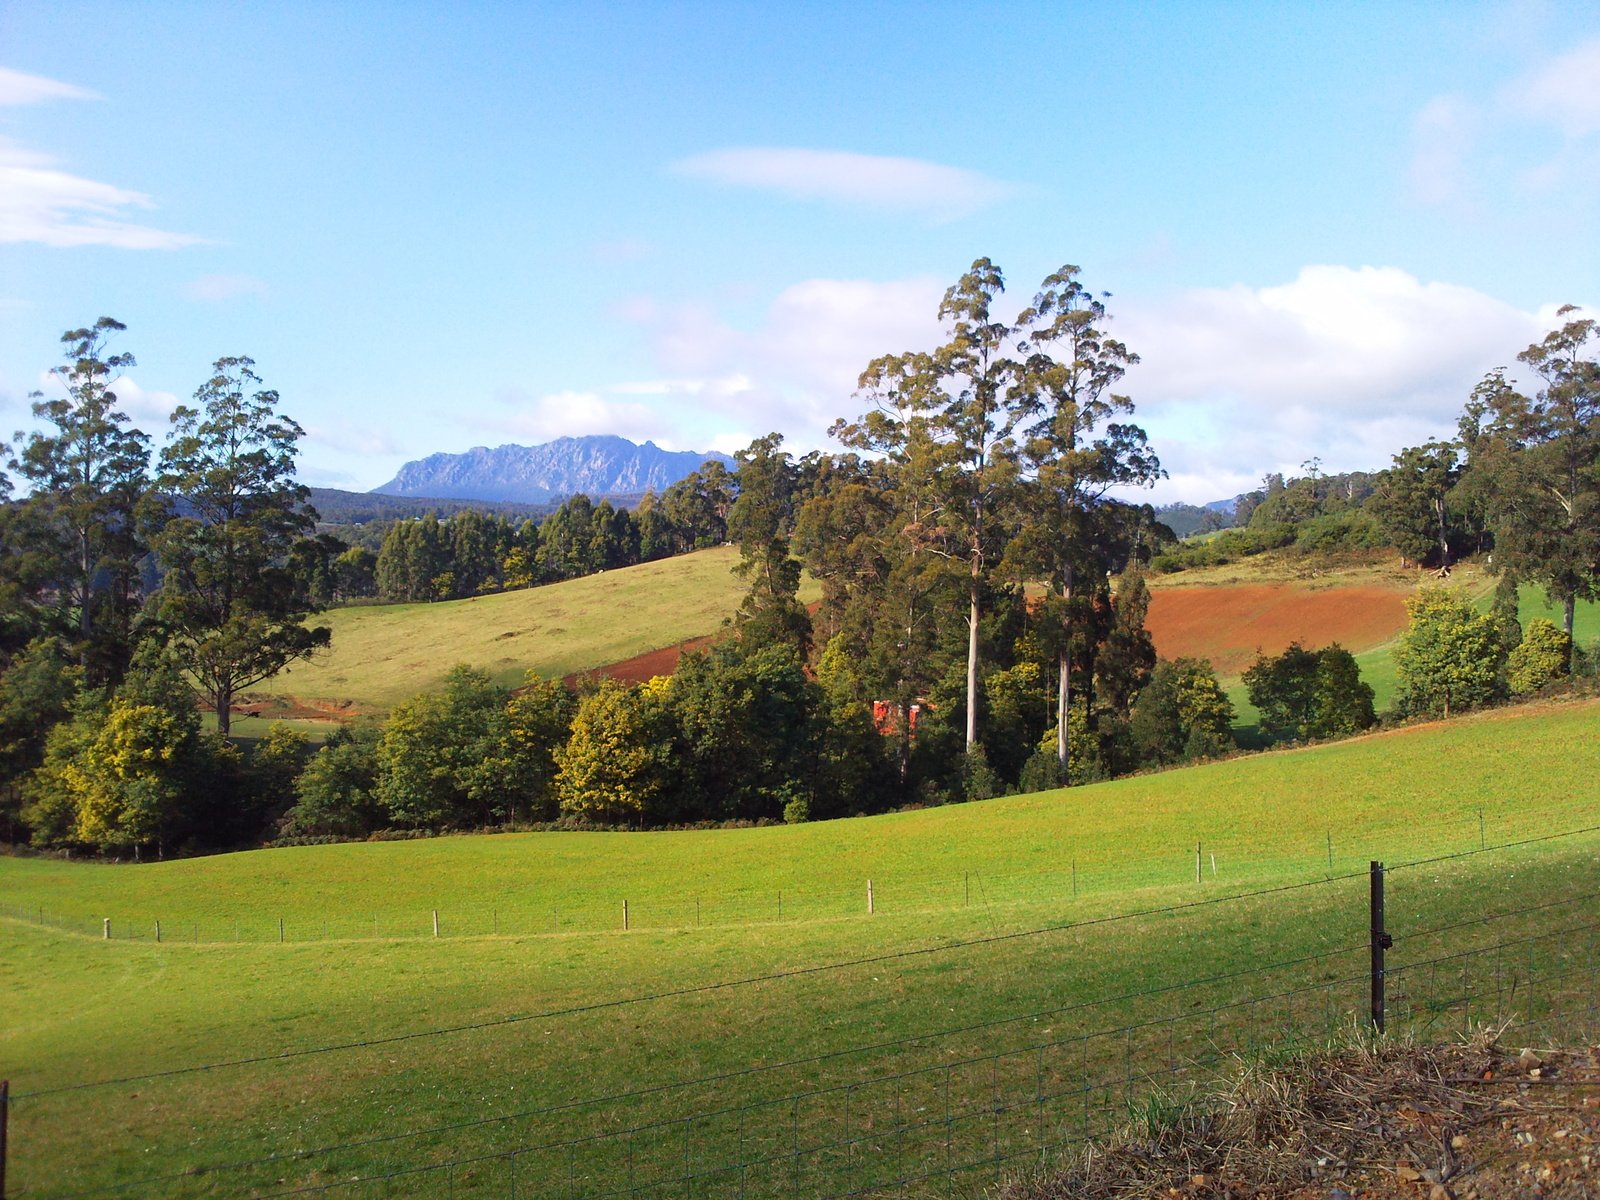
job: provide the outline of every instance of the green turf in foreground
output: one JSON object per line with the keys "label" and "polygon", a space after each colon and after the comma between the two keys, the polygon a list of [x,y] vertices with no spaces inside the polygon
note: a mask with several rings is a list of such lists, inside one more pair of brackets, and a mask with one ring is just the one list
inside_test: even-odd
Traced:
{"label": "green turf in foreground", "polygon": [[[1600,705],[1584,704],[1513,713],[1042,796],[810,827],[665,835],[524,835],[272,851],[134,868],[0,860],[0,902],[83,911],[165,912],[171,925],[281,909],[300,925],[355,906],[415,912],[414,905],[480,914],[487,899],[533,921],[547,904],[603,889],[635,898],[633,931],[231,945],[92,939],[7,920],[0,928],[0,965],[8,995],[0,1052],[16,1092],[553,1010],[1001,934],[1327,874],[1325,829],[1336,831],[1335,873],[1476,843],[1481,804],[1490,841],[1593,823],[1593,782],[1600,764]],[[20,1101],[13,1120],[14,1179],[39,1196],[173,1168],[423,1128],[1036,1013],[1039,1019],[604,1105],[270,1167],[241,1189],[232,1175],[166,1182],[134,1195],[221,1195],[305,1183],[749,1104],[809,1087],[848,1086],[859,1108],[747,1109],[742,1133],[709,1120],[690,1134],[695,1154],[729,1153],[793,1119],[813,1142],[876,1115],[879,1130],[895,1129],[894,1107],[937,1105],[872,1081],[899,1068],[935,1068],[904,1086],[953,1086],[958,1115],[986,1095],[981,1069],[948,1066],[972,1055],[1022,1088],[1039,1040],[1187,1012],[1312,981],[1309,1008],[1250,1005],[1165,1031],[1184,1054],[1317,1024],[1360,1004],[1366,885],[1360,877],[1257,900],[987,944],[759,984],[300,1059]],[[1414,929],[1594,886],[1594,842],[1531,847],[1482,867],[1474,859],[1394,876],[1391,925]],[[1063,1015],[1060,1006],[1316,952],[1321,965]],[[695,928],[682,905],[683,879],[742,904],[719,925]],[[806,1165],[832,1175],[917,1156],[910,1135],[877,1141],[853,1161]],[[619,1184],[627,1147],[613,1137],[563,1167]],[[1120,1049],[1099,1041],[1070,1047],[1088,1073],[1120,1068]],[[783,921],[747,909],[787,887]],[[486,1170],[457,1195],[505,1194]],[[1159,1049],[1151,1032],[1128,1039],[1141,1061]],[[1205,844],[1205,882],[1193,883],[1193,841]],[[874,878],[878,914],[862,913],[866,876]],[[628,1144],[643,1158],[662,1149],[642,1133]],[[1116,1116],[1116,1098],[1096,1092],[1094,1111]],[[1077,856],[1080,896],[1071,898],[1069,864]],[[552,1165],[528,1160],[522,1186]]]}

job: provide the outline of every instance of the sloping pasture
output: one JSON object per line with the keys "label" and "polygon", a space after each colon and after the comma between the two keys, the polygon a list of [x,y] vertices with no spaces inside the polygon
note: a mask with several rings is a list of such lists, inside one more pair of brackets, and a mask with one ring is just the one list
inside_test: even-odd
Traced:
{"label": "sloping pasture", "polygon": [[[0,1055],[14,1092],[12,1181],[25,1195],[60,1196],[143,1180],[122,1195],[265,1195],[308,1186],[328,1195],[380,1195],[373,1173],[422,1171],[387,1194],[526,1195],[812,1195],[927,1176],[943,1185],[986,1179],[1031,1137],[1046,1147],[1062,1132],[1068,1096],[1076,1130],[1122,1116],[1148,1061],[1180,1075],[1225,1053],[1337,1020],[1360,1007],[1366,935],[1366,861],[1418,859],[1593,825],[1600,707],[1591,703],[1506,712],[1330,746],[983,804],[792,828],[653,835],[536,834],[279,850],[139,867],[0,860],[0,967],[8,995]],[[1420,930],[1526,909],[1529,896],[1580,899],[1596,889],[1593,834],[1396,874],[1394,918]],[[1506,919],[1525,932],[1550,925],[1548,912]],[[559,930],[547,924],[552,905],[572,914]],[[1405,1003],[1433,1004],[1420,979]]]}

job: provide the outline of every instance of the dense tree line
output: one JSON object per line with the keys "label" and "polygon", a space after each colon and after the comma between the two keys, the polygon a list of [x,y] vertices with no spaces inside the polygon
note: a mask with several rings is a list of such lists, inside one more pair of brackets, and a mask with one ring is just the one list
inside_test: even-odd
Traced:
{"label": "dense tree line", "polygon": [[[7,467],[27,492],[0,508],[0,721],[8,735],[0,769],[0,803],[10,827],[21,820],[39,841],[106,848],[234,843],[255,833],[247,818],[256,795],[277,772],[266,753],[257,774],[227,743],[231,702],[238,692],[327,643],[328,631],[307,624],[316,608],[292,566],[316,521],[293,471],[301,428],[278,411],[278,394],[264,387],[248,357],[220,358],[189,404],[175,408],[165,445],[152,457],[150,439],[118,407],[115,386],[134,356],[109,349],[124,327],[109,317],[67,334],[51,395],[33,395],[34,431],[16,435]],[[219,736],[202,736],[197,700],[215,711]]]}
{"label": "dense tree line", "polygon": [[373,599],[385,602],[427,602],[458,599],[562,581],[723,544],[736,487],[734,477],[715,460],[658,495],[647,491],[632,511],[603,499],[597,504],[581,493],[567,499],[537,522],[464,508],[443,519],[430,511],[417,518],[330,529],[298,544],[292,566],[307,594],[323,605]]}

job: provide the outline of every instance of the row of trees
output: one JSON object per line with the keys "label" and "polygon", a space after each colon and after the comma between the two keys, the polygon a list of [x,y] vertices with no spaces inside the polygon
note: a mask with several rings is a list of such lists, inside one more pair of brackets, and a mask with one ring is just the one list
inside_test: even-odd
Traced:
{"label": "row of trees", "polygon": [[598,504],[582,493],[569,498],[538,524],[530,520],[515,526],[503,517],[491,517],[469,510],[441,520],[432,515],[390,524],[376,553],[361,547],[347,547],[329,534],[324,567],[307,563],[326,584],[308,580],[314,595],[325,594],[329,602],[372,596],[391,602],[450,600],[562,581],[721,544],[727,537],[727,515],[734,500],[736,481],[722,464],[714,459],[658,496],[648,491],[635,510],[616,507],[603,498]]}
{"label": "row of trees", "polygon": [[[28,788],[44,788],[28,802],[29,822],[42,839],[96,845],[164,845],[209,797],[247,793],[242,759],[221,741],[200,737],[197,697],[214,708],[224,738],[235,694],[328,642],[328,631],[306,623],[315,609],[292,566],[316,520],[293,473],[301,427],[277,411],[278,394],[262,387],[249,358],[220,358],[190,404],[176,407],[159,453],[118,407],[115,384],[134,357],[109,348],[124,326],[108,317],[93,325],[64,334],[65,361],[53,370],[55,395],[33,395],[34,431],[16,435],[0,489],[9,498],[12,477],[27,490],[0,506],[0,770],[0,813],[14,826]],[[245,828],[219,808],[204,819],[214,844],[228,844]]]}
{"label": "row of trees", "polygon": [[109,341],[125,328],[109,317],[64,335],[65,362],[53,370],[59,395],[34,394],[33,413],[39,429],[17,435],[8,469],[28,488],[26,496],[0,509],[0,586],[5,598],[0,654],[7,659],[35,638],[54,639],[67,648],[91,690],[116,686],[144,640],[164,645],[198,694],[215,708],[223,733],[235,694],[328,642],[328,632],[305,624],[314,608],[291,566],[291,557],[312,531],[315,515],[293,473],[301,427],[277,411],[278,394],[262,387],[250,358],[220,358],[193,403],[173,410],[167,442],[152,459],[149,440],[118,408],[114,386],[119,372],[135,363],[130,353],[108,353]]}
{"label": "row of trees", "polygon": [[1563,630],[1571,647],[1576,602],[1600,598],[1600,364],[1592,353],[1598,324],[1571,306],[1560,309],[1561,325],[1517,356],[1541,386],[1530,395],[1513,386],[1503,368],[1491,371],[1475,389],[1460,418],[1458,438],[1403,450],[1383,477],[1374,503],[1385,534],[1404,556],[1445,566],[1463,549],[1491,548],[1495,571],[1508,579],[1538,584],[1563,611]]}

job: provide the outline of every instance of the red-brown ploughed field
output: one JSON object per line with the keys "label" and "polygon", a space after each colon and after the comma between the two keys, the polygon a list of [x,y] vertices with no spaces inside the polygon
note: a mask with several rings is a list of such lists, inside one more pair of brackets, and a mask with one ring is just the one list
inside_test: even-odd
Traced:
{"label": "red-brown ploughed field", "polygon": [[610,678],[628,684],[639,684],[659,675],[673,675],[683,653],[704,648],[714,639],[710,636],[703,636],[675,645],[652,651],[618,662],[598,667],[592,671],[568,676],[566,682],[572,686],[585,674]]}
{"label": "red-brown ploughed field", "polygon": [[1258,650],[1276,654],[1295,641],[1313,649],[1335,642],[1355,652],[1387,642],[1405,627],[1404,592],[1376,586],[1352,586],[1311,589],[1288,584],[1245,585],[1155,588],[1146,623],[1160,655],[1169,659],[1188,656],[1210,659],[1221,675],[1235,675],[1250,665]]}

